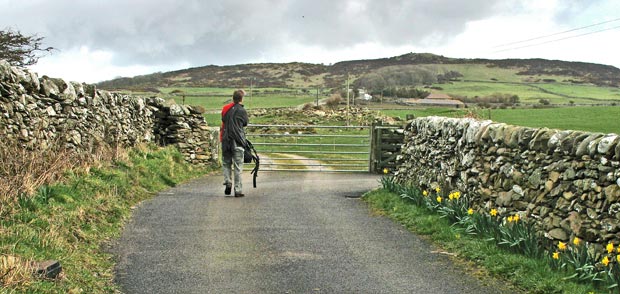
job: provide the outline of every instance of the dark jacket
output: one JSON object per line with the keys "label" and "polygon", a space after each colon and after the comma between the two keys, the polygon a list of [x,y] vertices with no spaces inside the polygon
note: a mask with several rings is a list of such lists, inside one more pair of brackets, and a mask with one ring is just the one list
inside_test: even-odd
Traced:
{"label": "dark jacket", "polygon": [[222,120],[224,126],[222,134],[222,154],[229,155],[233,154],[233,141],[238,146],[247,147],[246,139],[244,127],[247,126],[249,121],[247,113],[242,104],[235,104],[223,115]]}

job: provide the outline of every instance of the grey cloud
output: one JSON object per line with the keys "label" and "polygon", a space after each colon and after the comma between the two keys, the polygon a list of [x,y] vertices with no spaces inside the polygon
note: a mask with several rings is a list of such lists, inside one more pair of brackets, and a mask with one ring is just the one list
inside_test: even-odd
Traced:
{"label": "grey cloud", "polygon": [[165,0],[107,1],[85,0],[80,1],[60,0],[54,1],[32,0],[14,4],[0,3],[10,10],[7,14],[0,12],[0,17],[13,22],[17,28],[38,33],[46,38],[46,44],[64,50],[85,45],[94,50],[108,50],[114,52],[114,64],[119,65],[143,64],[147,65],[172,63],[185,61],[195,66],[210,64],[228,64],[251,62],[266,52],[273,57],[288,42],[331,49],[367,42],[379,42],[386,45],[422,45],[430,39],[442,41],[449,39],[463,31],[467,22],[484,18],[497,12],[503,0],[474,0],[464,1],[442,0],[391,0],[387,1],[369,0],[225,0],[221,1],[177,0]]}
{"label": "grey cloud", "polygon": [[319,1],[297,1],[290,5],[287,14],[292,28],[291,32],[303,32],[295,35],[297,40],[306,44],[319,43],[327,47],[334,47],[368,41],[376,41],[392,45],[417,44],[422,44],[427,36],[451,37],[462,32],[467,21],[480,19],[493,13],[495,9],[495,3],[500,1],[476,0],[472,1],[426,0],[410,1],[406,0],[380,1],[363,0],[357,1],[336,1],[323,0]]}

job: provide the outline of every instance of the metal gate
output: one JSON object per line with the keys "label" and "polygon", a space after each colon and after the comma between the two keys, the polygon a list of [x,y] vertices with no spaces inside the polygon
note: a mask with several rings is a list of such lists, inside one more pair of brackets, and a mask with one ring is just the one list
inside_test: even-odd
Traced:
{"label": "metal gate", "polygon": [[299,171],[340,172],[382,172],[385,167],[393,171],[395,164],[395,153],[400,151],[400,147],[402,143],[402,130],[398,138],[398,127],[377,125],[367,126],[328,126],[306,125],[255,125],[248,125],[246,135],[255,147],[261,158],[261,171],[280,171],[295,172]]}
{"label": "metal gate", "polygon": [[371,126],[324,126],[302,125],[249,125],[246,135],[255,147],[261,158],[261,171],[291,171],[350,172],[369,172],[370,151],[371,143]]}

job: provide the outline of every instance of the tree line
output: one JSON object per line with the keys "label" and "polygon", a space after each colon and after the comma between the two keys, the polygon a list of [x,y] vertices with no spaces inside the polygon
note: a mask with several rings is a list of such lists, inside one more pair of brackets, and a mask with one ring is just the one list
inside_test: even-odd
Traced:
{"label": "tree line", "polygon": [[428,96],[428,91],[417,89],[417,86],[426,86],[439,83],[445,83],[457,80],[464,76],[456,71],[444,71],[433,66],[417,65],[415,66],[400,66],[381,69],[371,73],[365,74],[354,82],[354,86],[358,88],[363,88],[369,91],[372,95],[381,94],[385,96],[400,97],[423,98]]}

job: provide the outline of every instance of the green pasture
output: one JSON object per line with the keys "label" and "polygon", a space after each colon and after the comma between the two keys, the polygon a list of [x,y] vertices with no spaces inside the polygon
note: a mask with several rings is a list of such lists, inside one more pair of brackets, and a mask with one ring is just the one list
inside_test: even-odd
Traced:
{"label": "green pasture", "polygon": [[576,130],[605,133],[613,133],[620,134],[620,106],[585,106],[583,107],[566,107],[535,109],[528,108],[506,109],[463,109],[441,108],[434,108],[403,110],[384,110],[381,112],[389,116],[406,118],[407,114],[412,114],[416,117],[436,116],[457,117],[464,117],[469,110],[482,119],[490,119],[494,121],[515,125],[540,128],[544,127],[563,130]]}
{"label": "green pasture", "polygon": [[515,84],[501,83],[489,81],[490,82],[455,82],[448,84],[442,84],[436,85],[443,89],[442,91],[453,97],[461,97],[465,96],[469,98],[480,97],[487,97],[496,94],[504,94],[517,95],[522,103],[538,103],[538,99],[549,99],[553,103],[561,103],[557,99],[565,99],[565,98],[552,94],[542,92],[541,90],[524,84]]}
{"label": "green pasture", "polygon": [[[562,83],[538,83],[536,84],[531,84],[554,93],[567,96],[576,103],[582,100],[590,101],[588,103],[592,103],[592,99],[600,100],[600,102],[604,102],[604,100],[615,100],[620,102],[620,88],[608,87],[601,87],[589,85],[573,85]],[[570,98],[574,97],[574,99]]]}
{"label": "green pasture", "polygon": [[503,82],[522,82],[524,77],[516,74],[518,72],[514,69],[498,68],[497,67],[493,68],[480,64],[447,64],[445,65],[435,65],[443,71],[456,71],[462,74],[464,80],[473,80],[490,81],[493,79]]}
{"label": "green pasture", "polygon": [[573,107],[542,109],[499,109],[491,111],[491,119],[495,121],[511,124],[532,127],[546,127],[554,129],[569,130],[579,130],[592,132],[611,133],[620,134],[620,107]]}
{"label": "green pasture", "polygon": [[[480,64],[447,64],[443,65],[429,65],[424,67],[436,73],[451,71],[457,71],[464,76],[458,81],[454,81],[450,83],[432,85],[443,89],[441,91],[456,97],[461,96],[466,96],[470,98],[488,96],[499,93],[503,94],[518,95],[522,103],[537,103],[541,99],[547,99],[554,104],[570,104],[570,101],[577,104],[608,103],[612,100],[620,102],[620,89],[609,87],[601,87],[589,84],[574,84],[567,81],[575,78],[567,76],[545,75],[517,75],[519,69],[513,69],[490,67]],[[553,80],[556,82],[543,82],[543,80]]]}
{"label": "green pasture", "polygon": [[[169,95],[173,92],[178,92],[174,95],[180,96],[183,94],[189,95],[210,96],[208,95],[228,96],[232,96],[232,94],[237,88],[208,87],[207,87],[162,87],[157,89],[164,95]],[[249,97],[250,92],[254,95],[263,95],[263,93],[273,93],[300,94],[303,92],[298,89],[283,88],[267,87],[255,88],[251,89],[248,87],[244,89]]]}
{"label": "green pasture", "polygon": [[577,104],[607,103],[620,102],[620,89],[611,87],[599,87],[591,85],[574,85],[562,83],[511,83],[475,81],[460,81],[447,84],[439,84],[435,86],[441,87],[443,92],[455,97],[464,96],[471,98],[478,97],[486,97],[495,94],[507,94],[519,96],[521,103],[538,104],[540,99],[547,99],[553,104],[570,104],[571,101]]}
{"label": "green pasture", "polygon": [[[407,114],[413,114],[417,117],[432,116],[462,117],[472,113],[482,119],[491,119],[498,122],[531,127],[545,127],[557,129],[565,129],[607,133],[620,133],[620,107],[610,106],[576,106],[538,109],[526,108],[491,109],[472,109],[432,108],[401,110],[381,110],[386,115],[405,119]],[[572,85],[557,83],[540,83],[529,85],[520,85],[491,82],[456,82],[452,84],[443,84],[444,92],[451,93],[451,89],[460,93],[469,93],[473,97],[475,92],[478,96],[490,95],[496,93],[510,93],[518,95],[523,103],[528,96],[531,103],[538,103],[538,99],[548,99],[553,103],[568,103],[572,101],[576,104],[585,103],[589,104],[604,101],[611,102],[620,101],[620,89],[582,85]],[[224,94],[232,96],[233,88],[161,88],[165,99],[173,99],[178,103],[182,103],[182,97],[168,94],[177,89],[196,96],[185,96],[185,104],[201,106],[206,109],[205,118],[210,126],[220,126],[220,113],[221,107],[232,100],[229,96],[220,96]],[[259,89],[270,94],[246,96],[244,103],[251,115],[252,109],[263,108],[295,107],[308,103],[315,103],[316,96],[310,93],[303,93],[294,89],[263,88]],[[271,123],[288,124],[303,122],[305,118],[276,117],[269,114],[265,116],[252,118],[251,124],[267,124]],[[596,100],[582,98],[578,99],[568,98],[542,92],[537,87],[543,88],[548,91],[570,96],[591,97]],[[485,73],[477,66],[462,65],[478,75]],[[337,122],[316,121],[320,124],[332,124]],[[500,73],[509,76],[506,70],[496,69]],[[214,93],[211,97],[208,93]]]}
{"label": "green pasture", "polygon": [[[246,109],[259,108],[271,108],[294,107],[308,103],[312,103],[315,101],[315,97],[307,95],[301,96],[273,95],[275,96],[256,96],[252,97],[246,96],[243,103]],[[185,97],[185,105],[201,106],[205,108],[207,112],[218,111],[226,104],[232,102],[232,97],[225,97],[192,96],[188,97]],[[183,97],[171,97],[168,99],[174,99],[176,103],[183,104]]]}
{"label": "green pasture", "polygon": [[[292,107],[314,102],[317,96],[308,93],[304,93],[295,89],[271,88],[260,88],[251,90],[246,89],[246,95],[244,101],[245,108],[267,108]],[[204,88],[182,87],[176,87],[174,88],[160,88],[163,98],[167,100],[172,99],[179,104],[183,104],[183,95],[179,93],[175,94],[170,94],[174,91],[177,90],[187,95],[184,103],[188,105],[201,106],[209,112],[217,111],[221,110],[222,106],[232,101],[232,95],[235,89],[231,88]]]}
{"label": "green pasture", "polygon": [[518,83],[525,82],[530,82],[537,79],[553,79],[559,82],[570,79],[572,78],[567,76],[547,75],[538,75],[534,76],[518,75],[519,70],[512,68],[507,68],[491,67],[481,64],[445,64],[441,65],[433,65],[445,72],[446,71],[457,71],[463,75],[463,80],[497,81],[502,82],[514,82]]}
{"label": "green pasture", "polygon": [[[232,96],[232,93],[236,90],[233,88],[226,88],[210,87],[206,88],[198,87],[161,87],[163,88],[158,88],[162,94],[168,95],[175,91],[183,93],[187,95],[206,95],[204,96],[213,95],[227,95]],[[181,96],[181,93],[175,95]]]}

